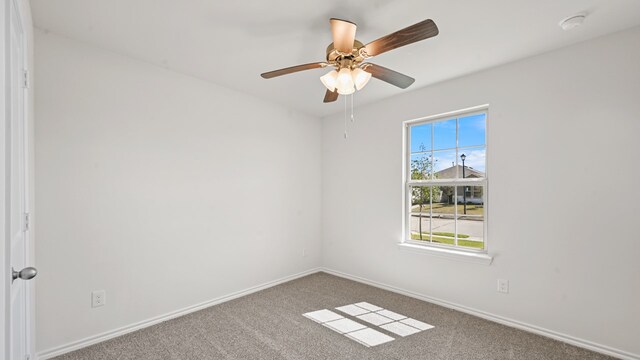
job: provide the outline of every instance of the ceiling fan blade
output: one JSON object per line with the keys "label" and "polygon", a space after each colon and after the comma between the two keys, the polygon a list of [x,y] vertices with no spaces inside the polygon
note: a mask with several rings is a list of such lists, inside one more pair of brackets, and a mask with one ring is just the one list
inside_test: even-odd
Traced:
{"label": "ceiling fan blade", "polygon": [[438,28],[434,22],[430,19],[428,19],[378,39],[371,42],[365,46],[366,54],[370,57],[375,56],[394,49],[400,47],[436,36],[439,32]]}
{"label": "ceiling fan blade", "polygon": [[334,18],[330,18],[330,23],[333,39],[334,48],[340,52],[350,54],[353,49],[357,25],[353,23],[348,21]]}
{"label": "ceiling fan blade", "polygon": [[262,73],[261,76],[266,79],[267,79],[297,72],[307,70],[326,67],[328,65],[322,61],[317,63],[311,63],[300,65],[285,68],[268,72]]}
{"label": "ceiling fan blade", "polygon": [[373,77],[391,84],[403,89],[408,87],[414,83],[415,79],[403,74],[381,66],[370,63],[367,63],[361,68],[365,71],[371,73],[372,77]]}
{"label": "ceiling fan blade", "polygon": [[323,101],[325,103],[333,102],[337,100],[339,95],[337,91],[330,92],[332,91],[327,90]]}

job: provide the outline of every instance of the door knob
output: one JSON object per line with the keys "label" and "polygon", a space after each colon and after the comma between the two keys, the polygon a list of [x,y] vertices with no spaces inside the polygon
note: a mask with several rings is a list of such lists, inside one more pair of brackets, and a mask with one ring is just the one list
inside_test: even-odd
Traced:
{"label": "door knob", "polygon": [[33,267],[26,267],[20,271],[16,271],[16,270],[12,268],[12,282],[18,278],[25,280],[29,280],[33,278],[37,275],[37,269]]}

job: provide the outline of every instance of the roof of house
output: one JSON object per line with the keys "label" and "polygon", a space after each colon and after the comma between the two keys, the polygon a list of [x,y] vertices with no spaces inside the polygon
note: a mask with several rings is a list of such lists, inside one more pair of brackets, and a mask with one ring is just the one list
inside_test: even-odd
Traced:
{"label": "roof of house", "polygon": [[[436,172],[433,174],[437,177],[443,176],[441,178],[453,178],[457,167],[460,177],[462,174],[462,165],[456,165]],[[483,172],[468,166],[465,166],[465,178],[485,177],[485,173]]]}

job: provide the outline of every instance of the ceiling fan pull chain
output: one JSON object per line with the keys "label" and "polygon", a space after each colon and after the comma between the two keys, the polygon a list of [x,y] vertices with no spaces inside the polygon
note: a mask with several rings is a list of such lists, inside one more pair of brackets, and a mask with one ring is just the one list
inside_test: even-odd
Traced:
{"label": "ceiling fan pull chain", "polygon": [[350,119],[352,123],[355,122],[354,113],[354,94],[351,94],[351,115]]}
{"label": "ceiling fan pull chain", "polygon": [[348,138],[347,127],[347,98],[346,96],[342,96],[344,97],[344,139],[346,139]]}

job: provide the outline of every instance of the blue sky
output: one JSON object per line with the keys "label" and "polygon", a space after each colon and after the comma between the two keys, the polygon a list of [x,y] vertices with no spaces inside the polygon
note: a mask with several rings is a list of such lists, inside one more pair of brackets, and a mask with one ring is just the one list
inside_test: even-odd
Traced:
{"label": "blue sky", "polygon": [[[427,152],[433,150],[433,154],[435,161],[433,170],[438,171],[451,166],[457,160],[460,165],[460,158],[456,159],[456,118],[452,119],[420,125],[411,127],[411,153],[421,152],[423,147]],[[479,170],[484,171],[485,165],[486,114],[478,114],[464,117],[458,119],[458,147],[473,147],[475,148],[461,149],[458,151],[466,155],[465,165]],[[426,156],[430,156],[430,154],[421,155],[417,154],[412,156],[412,158]],[[433,147],[432,144],[432,131],[433,133]]]}

